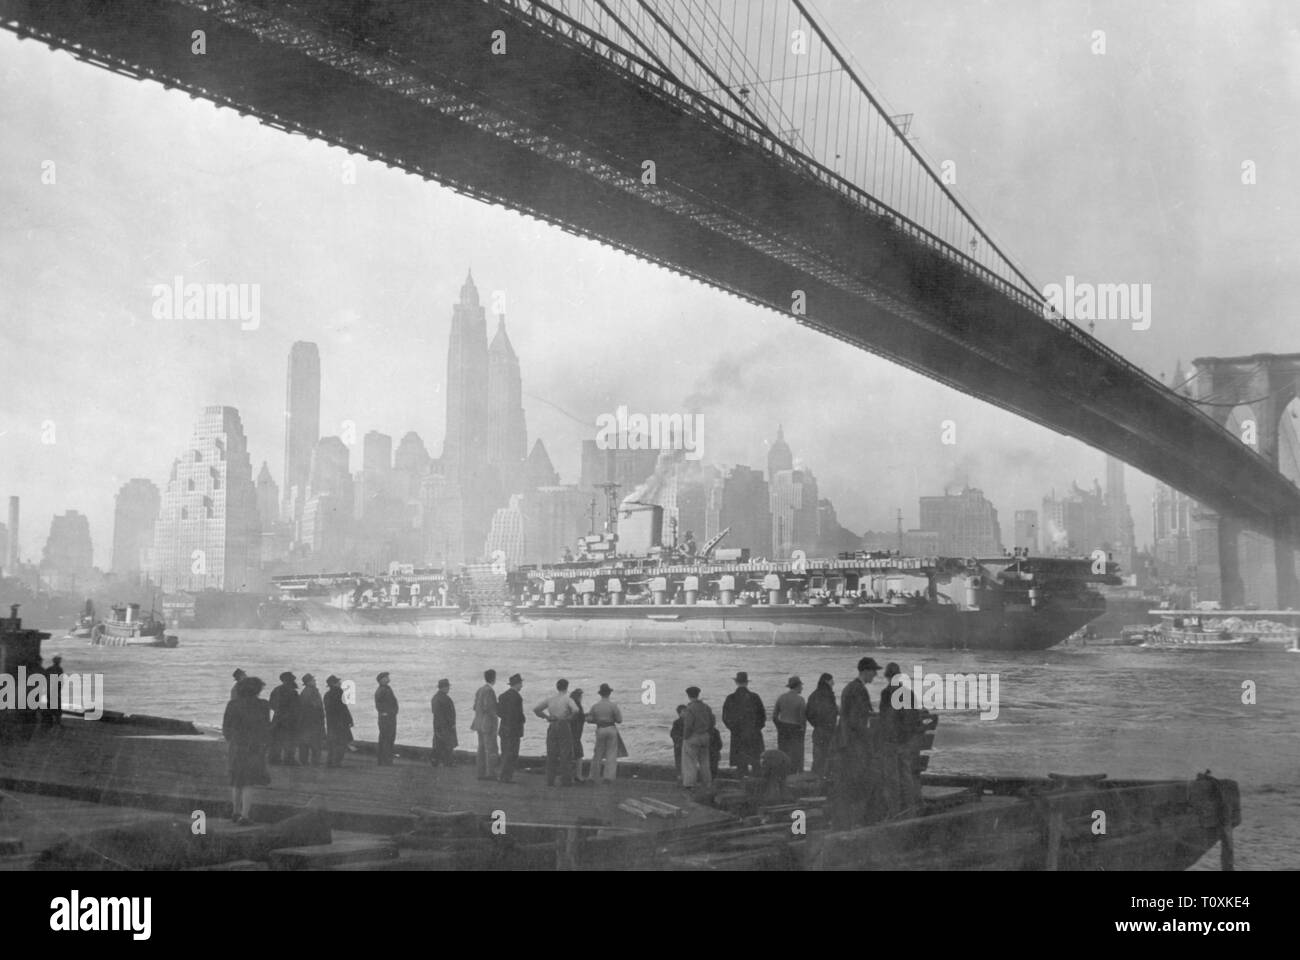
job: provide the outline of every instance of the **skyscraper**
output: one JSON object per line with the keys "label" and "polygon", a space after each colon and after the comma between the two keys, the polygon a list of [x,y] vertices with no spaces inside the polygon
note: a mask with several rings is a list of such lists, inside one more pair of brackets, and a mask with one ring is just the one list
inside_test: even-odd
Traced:
{"label": "skyscraper", "polygon": [[[312,452],[320,435],[320,362],[317,344],[298,340],[292,345],[288,360],[285,414],[285,451],[282,495],[283,499],[281,519],[290,522],[298,521],[305,497],[305,488],[308,482]],[[295,505],[299,515],[294,515]]]}
{"label": "skyscraper", "polygon": [[277,521],[279,498],[279,489],[271,475],[267,463],[263,460],[256,482],[256,488],[258,504],[259,521],[263,532],[270,531]]}
{"label": "skyscraper", "polygon": [[1120,564],[1123,574],[1134,572],[1136,561],[1136,548],[1133,518],[1126,498],[1123,462],[1112,456],[1106,455],[1106,479],[1105,502],[1107,528],[1106,533],[1106,549],[1113,554],[1114,560]]}
{"label": "skyscraper", "polygon": [[255,589],[260,557],[260,521],[247,444],[238,410],[228,406],[205,406],[187,448],[173,464],[154,529],[154,577],[164,591],[215,589],[233,591]]}
{"label": "skyscraper", "polygon": [[951,557],[994,557],[1003,553],[997,510],[985,499],[981,490],[967,487],[959,494],[920,498],[920,529],[938,533],[938,554]]}
{"label": "skyscraper", "polygon": [[89,577],[93,568],[93,552],[89,526],[87,517],[74,510],[68,510],[63,516],[53,516],[48,537],[44,549],[41,564],[42,574],[54,589],[73,589],[79,581],[83,581]]}
{"label": "skyscraper", "polygon": [[1095,550],[1113,550],[1109,538],[1110,525],[1105,502],[1100,486],[1094,482],[1093,490],[1087,491],[1074,484],[1068,494],[1059,499],[1053,494],[1042,501],[1042,532],[1044,553],[1059,556],[1089,556]]}
{"label": "skyscraper", "polygon": [[447,363],[446,427],[442,459],[445,477],[466,486],[480,482],[488,457],[488,357],[485,314],[470,272],[461,288],[459,301],[453,308]]}
{"label": "skyscraper", "polygon": [[817,482],[810,470],[783,469],[776,472],[769,482],[772,524],[772,559],[788,559],[794,550],[802,550],[809,555],[815,555],[820,536]]}
{"label": "skyscraper", "polygon": [[526,426],[523,408],[520,365],[506,331],[505,316],[500,315],[496,333],[488,350],[488,459],[495,469],[499,490],[507,495],[523,490],[523,462],[527,452]]}
{"label": "skyscraper", "polygon": [[753,557],[767,557],[772,547],[772,519],[769,486],[761,471],[737,464],[711,484],[703,542],[709,540],[726,528],[730,531],[720,545],[726,548],[749,548]]}
{"label": "skyscraper", "polygon": [[365,517],[365,505],[379,498],[386,498],[392,491],[393,453],[392,436],[372,430],[367,432],[363,440],[362,465],[358,495],[357,518]]}
{"label": "skyscraper", "polygon": [[128,578],[137,577],[147,568],[142,560],[153,543],[154,525],[160,509],[160,494],[156,485],[147,479],[135,478],[123,485],[116,497],[111,569],[114,574]]}
{"label": "skyscraper", "polygon": [[403,436],[396,449],[394,456],[394,493],[405,501],[419,500],[420,485],[423,479],[431,470],[432,460],[422,440],[417,433],[410,431]]}
{"label": "skyscraper", "polygon": [[776,474],[785,470],[793,469],[793,458],[791,450],[784,438],[782,425],[778,424],[777,435],[776,439],[769,448],[767,460],[767,474],[768,482],[771,483]]}

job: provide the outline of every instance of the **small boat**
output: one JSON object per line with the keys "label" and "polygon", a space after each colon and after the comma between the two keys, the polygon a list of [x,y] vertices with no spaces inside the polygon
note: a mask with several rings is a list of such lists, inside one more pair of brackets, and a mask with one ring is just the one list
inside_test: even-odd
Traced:
{"label": "small boat", "polygon": [[96,615],[93,600],[88,598],[82,613],[79,617],[75,627],[68,632],[68,637],[74,639],[88,639],[91,635],[96,622]]}
{"label": "small boat", "polygon": [[1145,648],[1184,649],[1226,649],[1252,646],[1260,641],[1260,636],[1228,629],[1219,624],[1204,624],[1199,616],[1168,617],[1160,624],[1148,630],[1140,645]]}
{"label": "small boat", "polygon": [[153,610],[145,617],[141,617],[139,603],[112,606],[113,616],[97,623],[91,630],[90,641],[93,645],[114,646],[176,647],[179,641],[175,636],[165,634],[165,625]]}

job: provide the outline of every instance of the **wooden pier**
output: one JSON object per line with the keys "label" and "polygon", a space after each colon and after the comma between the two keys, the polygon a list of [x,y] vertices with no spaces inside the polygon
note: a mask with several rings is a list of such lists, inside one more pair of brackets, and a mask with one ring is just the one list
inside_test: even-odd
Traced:
{"label": "wooden pier", "polygon": [[[1189,781],[1109,781],[1100,775],[1056,778],[923,777],[923,815],[909,815],[851,830],[832,832],[825,817],[826,798],[810,774],[790,778],[779,799],[762,792],[762,783],[724,778],[699,802],[675,783],[672,769],[622,763],[615,783],[547,787],[539,758],[524,758],[513,784],[477,780],[472,756],[460,751],[455,767],[431,767],[429,747],[399,746],[392,766],[377,766],[370,743],[347,755],[342,768],[271,766],[272,785],[258,789],[251,828],[231,824],[225,743],[181,721],[108,715],[96,722],[65,715],[59,727],[31,725],[28,736],[9,737],[0,756],[0,869],[437,870],[492,869],[890,869],[1045,870],[1186,869],[1218,843],[1224,869],[1232,869],[1232,829],[1241,822],[1237,784],[1205,776]],[[1105,829],[1098,833],[1098,810],[1105,813]]]}

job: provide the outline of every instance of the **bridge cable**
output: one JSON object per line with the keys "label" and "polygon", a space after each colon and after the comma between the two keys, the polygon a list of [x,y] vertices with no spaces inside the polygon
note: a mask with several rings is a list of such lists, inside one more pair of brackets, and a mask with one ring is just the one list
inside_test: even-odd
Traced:
{"label": "bridge cable", "polygon": [[666,75],[680,84],[682,81],[659,56],[655,50],[644,42],[639,35],[628,26],[609,6],[605,0],[594,0],[600,7],[605,10],[626,35],[663,69]]}
{"label": "bridge cable", "polygon": [[904,147],[928,174],[930,182],[947,197],[950,202],[963,214],[969,226],[973,228],[990,248],[1024,285],[1026,294],[1032,292],[1032,298],[1039,301],[1043,299],[1037,288],[1017,265],[994,242],[946,185],[937,179],[925,160],[906,138],[892,118],[885,114],[884,109],[842,56],[818,23],[812,17],[802,0],[790,0],[806,20],[860,91],[882,115],[895,135],[896,141]]}
{"label": "bridge cable", "polygon": [[[668,34],[676,43],[714,82],[726,88],[722,80],[676,33],[645,0],[636,0]],[[751,116],[759,125],[770,133],[771,131],[759,116],[737,95],[728,88],[727,92],[731,98],[743,111]]]}

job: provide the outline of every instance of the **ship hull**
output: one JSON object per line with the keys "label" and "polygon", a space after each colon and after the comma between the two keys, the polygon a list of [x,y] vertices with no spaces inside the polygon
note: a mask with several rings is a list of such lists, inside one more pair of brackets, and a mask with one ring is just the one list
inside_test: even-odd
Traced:
{"label": "ship hull", "polygon": [[1044,649],[1055,645],[1102,612],[1100,605],[1051,603],[1036,609],[1027,605],[991,610],[961,610],[945,605],[912,610],[886,607],[737,606],[687,605],[527,608],[517,611],[517,619],[480,624],[453,607],[390,607],[348,611],[308,600],[298,604],[309,632],[423,636],[462,639],[495,639],[632,644],[692,643],[791,646],[833,646],[1007,650]]}

